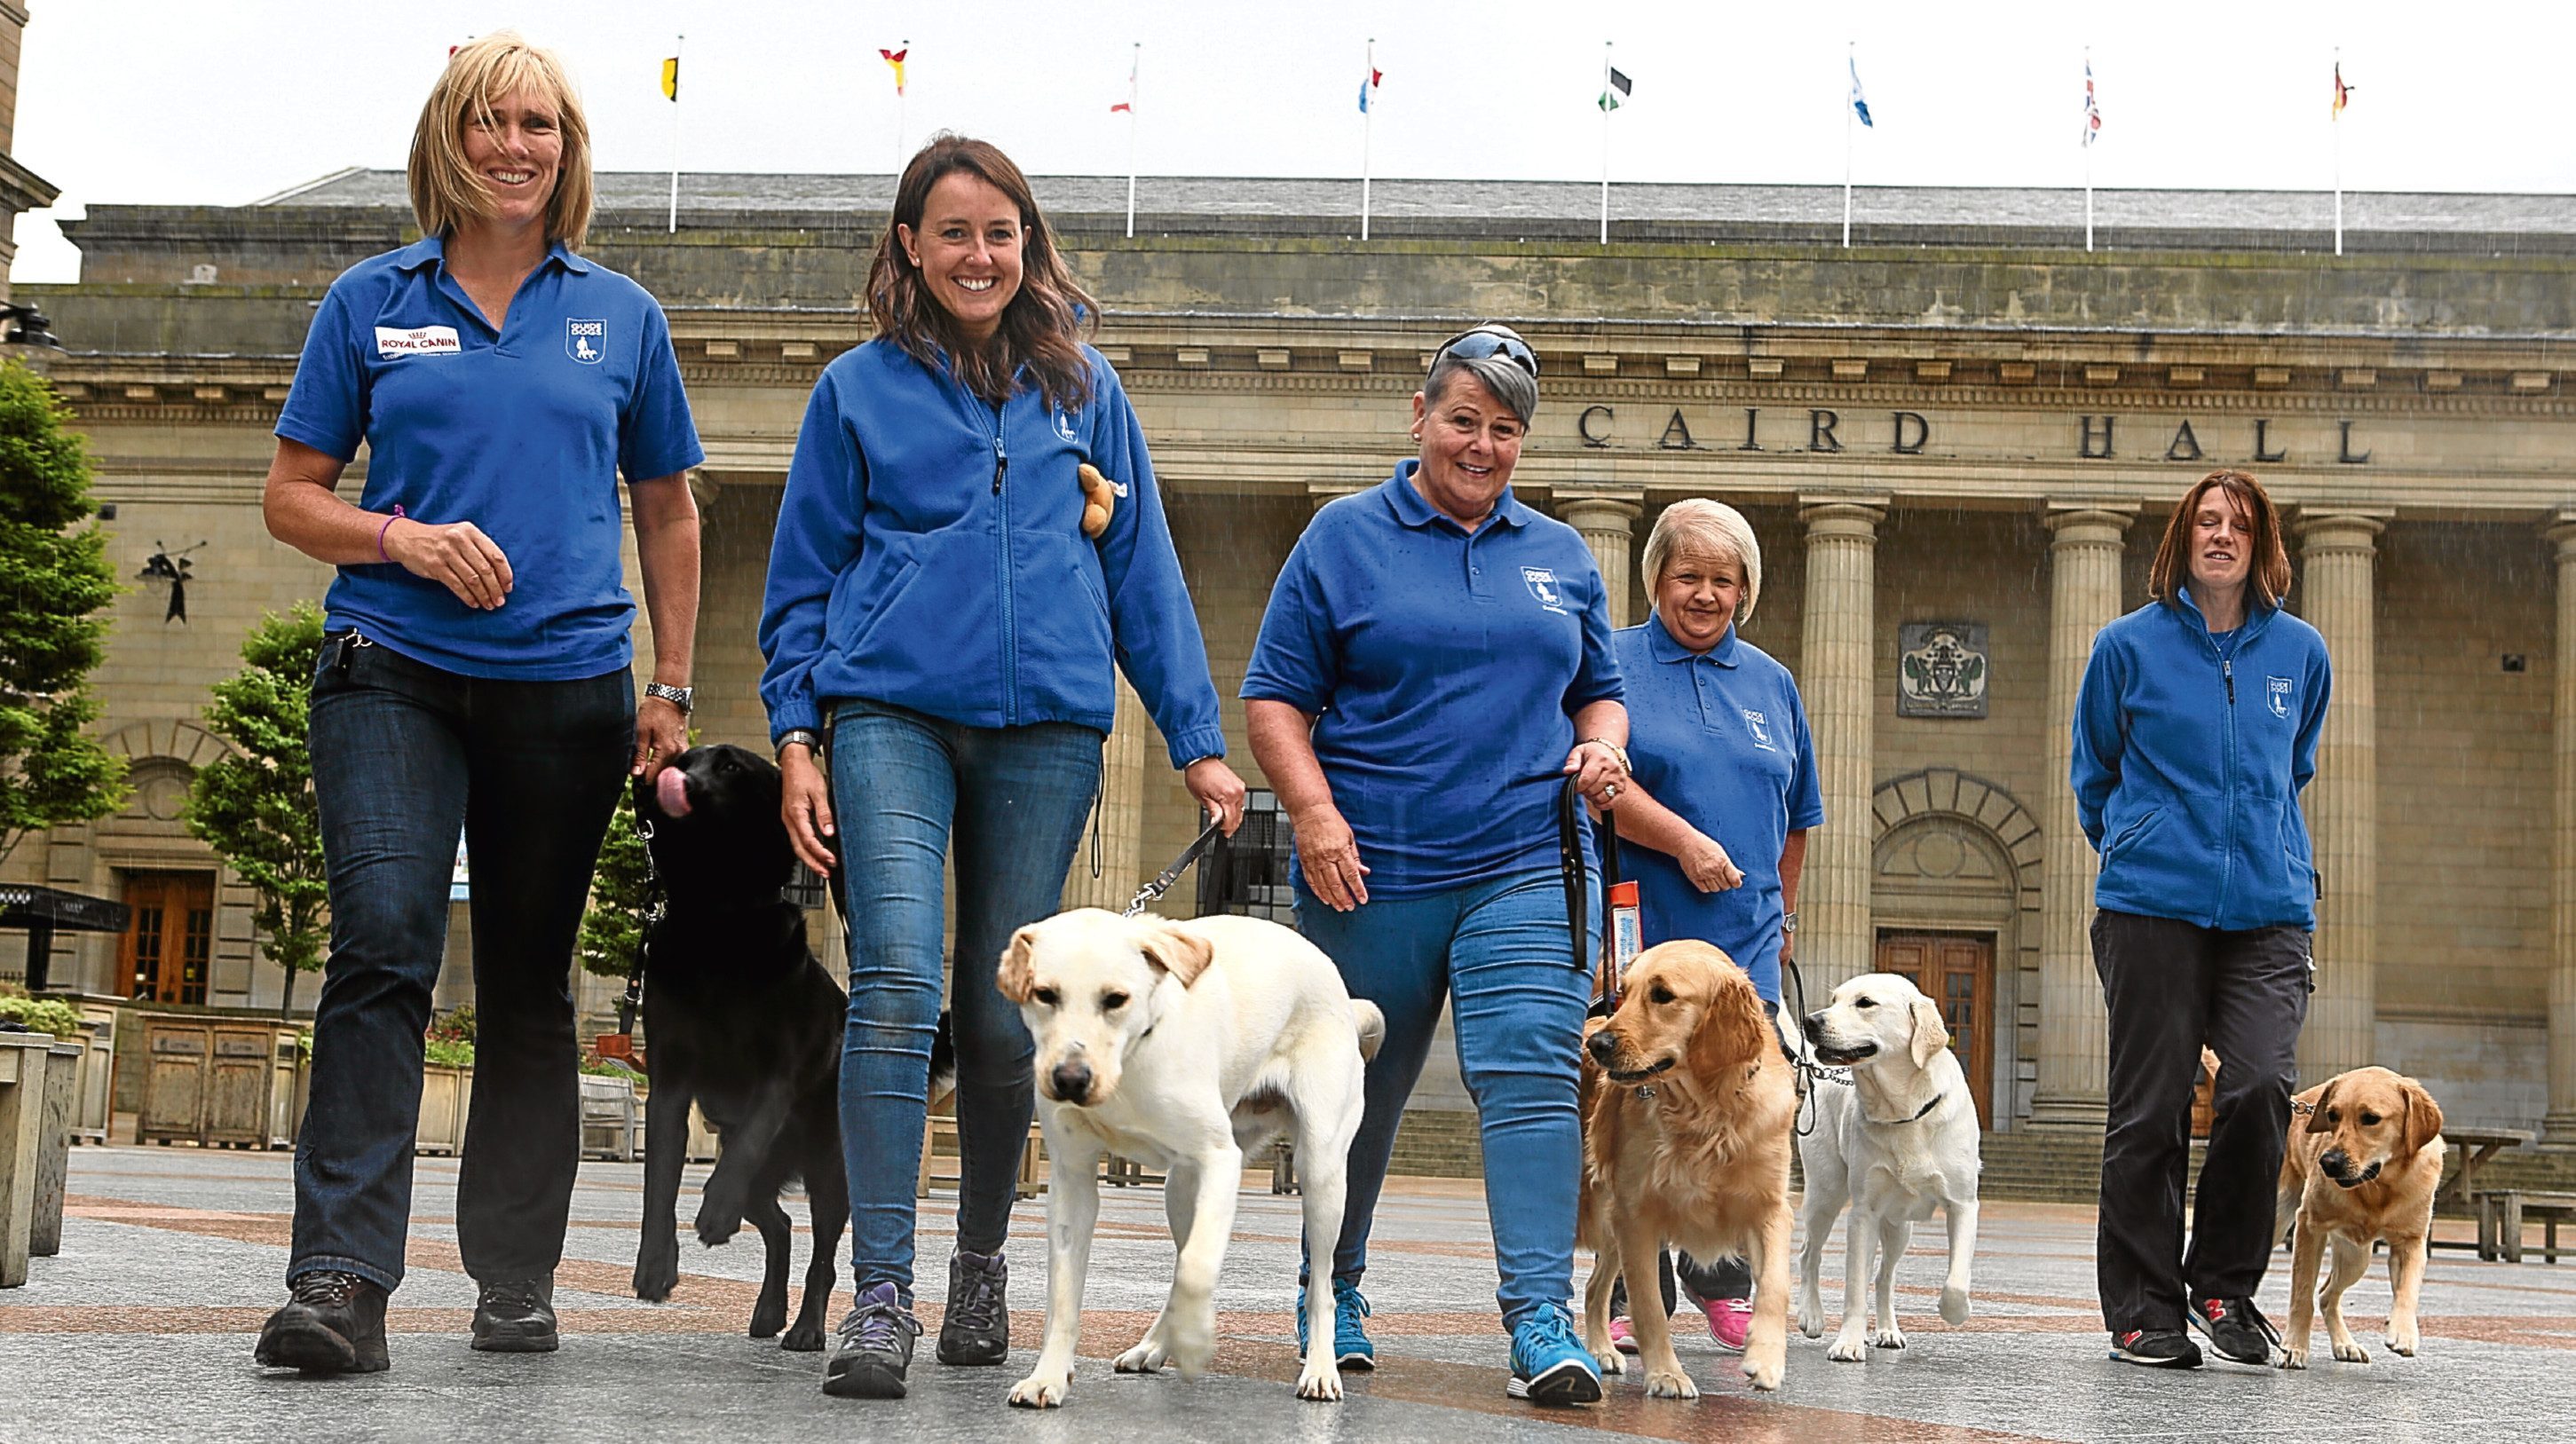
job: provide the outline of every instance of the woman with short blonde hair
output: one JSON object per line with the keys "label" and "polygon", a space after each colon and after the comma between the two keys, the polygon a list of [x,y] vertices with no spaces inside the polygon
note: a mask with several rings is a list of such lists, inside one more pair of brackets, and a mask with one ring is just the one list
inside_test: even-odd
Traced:
{"label": "woman with short blonde hair", "polygon": [[[575,254],[592,208],[588,136],[576,95],[555,57],[505,30],[457,49],[421,111],[409,175],[422,240],[348,269],[321,300],[280,418],[262,506],[272,536],[336,569],[310,705],[310,755],[329,881],[333,942],[314,1024],[312,1103],[299,1142],[288,1302],[265,1322],[254,1353],[259,1363],[325,1375],[387,1368],[383,1311],[403,1272],[425,1030],[444,952],[449,886],[461,830],[475,862],[471,893],[478,1069],[456,1206],[457,1247],[478,1288],[472,1347],[516,1353],[557,1347],[551,1280],[562,1249],[580,1138],[571,952],[605,827],[627,777],[648,778],[684,748],[698,581],[698,517],[684,474],[702,458],[661,307],[635,283]],[[635,604],[624,582],[621,511],[630,513],[656,656],[640,705],[631,673]],[[337,490],[362,445],[371,458],[356,505]]]}

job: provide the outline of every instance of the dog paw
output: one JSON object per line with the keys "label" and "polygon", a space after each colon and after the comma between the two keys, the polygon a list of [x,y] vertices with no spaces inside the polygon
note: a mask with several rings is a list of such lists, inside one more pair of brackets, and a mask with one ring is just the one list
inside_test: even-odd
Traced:
{"label": "dog paw", "polygon": [[2410,1358],[2416,1356],[2419,1345],[2419,1337],[2411,1333],[2403,1335],[2392,1333],[2385,1337],[2386,1346],[2396,1355]]}
{"label": "dog paw", "polygon": [[1870,1347],[1888,1350],[1902,1350],[1907,1344],[1900,1328],[1889,1326],[1870,1330],[1867,1336],[1867,1342]]}
{"label": "dog paw", "polygon": [[1159,1372],[1169,1356],[1159,1337],[1150,1334],[1117,1356],[1112,1363],[1114,1372],[1125,1374],[1149,1374]]}
{"label": "dog paw", "polygon": [[1798,1311],[1796,1322],[1800,1333],[1809,1340],[1823,1337],[1825,1319],[1820,1303],[1802,1303]]}
{"label": "dog paw", "polygon": [[1834,1362],[1864,1362],[1867,1356],[1867,1349],[1862,1336],[1858,1332],[1846,1331],[1837,1335],[1827,1349],[1827,1357]]}
{"label": "dog paw", "polygon": [[2308,1350],[2304,1347],[2290,1348],[2286,1346],[2276,1362],[2278,1368],[2291,1371],[2304,1371],[2308,1364]]}
{"label": "dog paw", "polygon": [[825,1335],[822,1325],[818,1321],[800,1323],[786,1332],[780,1341],[780,1348],[785,1351],[805,1353],[818,1352],[822,1349]]}
{"label": "dog paw", "polygon": [[1654,1369],[1648,1372],[1646,1393],[1649,1397],[1688,1400],[1699,1398],[1699,1391],[1687,1373],[1679,1370]]}
{"label": "dog paw", "polygon": [[1185,1379],[1196,1380],[1204,1373],[1212,1361],[1215,1350],[1213,1308],[1203,1311],[1195,1311],[1180,1319],[1167,1320],[1166,1354]]}
{"label": "dog paw", "polygon": [[721,1209],[711,1204],[700,1210],[695,1222],[696,1237],[703,1246],[714,1247],[726,1243],[740,1231],[742,1220],[739,1210]]}
{"label": "dog paw", "polygon": [[678,1275],[676,1239],[669,1247],[659,1248],[650,1245],[640,1254],[633,1273],[632,1284],[634,1295],[642,1301],[659,1303],[668,1299],[676,1285]]}
{"label": "dog paw", "polygon": [[2338,1362],[2360,1364],[2370,1363],[2370,1357],[2357,1341],[2337,1341],[2333,1347],[2334,1356]]}
{"label": "dog paw", "polygon": [[1768,1350],[1757,1353],[1749,1351],[1740,1367],[1742,1373],[1754,1389],[1761,1391],[1776,1391],[1782,1382],[1785,1361],[1784,1350]]}
{"label": "dog paw", "polygon": [[1328,1359],[1319,1371],[1310,1365],[1302,1370],[1297,1382],[1296,1390],[1298,1398],[1312,1401],[1339,1402],[1344,1394],[1338,1368]]}
{"label": "dog paw", "polygon": [[1955,1326],[1965,1323],[1970,1316],[1970,1296],[1965,1288],[1944,1286],[1939,1301],[1939,1314],[1945,1323]]}
{"label": "dog paw", "polygon": [[786,1325],[787,1313],[784,1295],[774,1299],[764,1293],[758,1300],[748,1325],[747,1336],[756,1339],[765,1339],[777,1336]]}
{"label": "dog paw", "polygon": [[1014,1406],[1033,1408],[1056,1408],[1066,1402],[1070,1392],[1071,1374],[1068,1370],[1054,1374],[1034,1373],[1015,1384],[1009,1393],[1008,1402]]}
{"label": "dog paw", "polygon": [[1626,1356],[1613,1346],[1589,1350],[1599,1371],[1604,1376],[1624,1375],[1626,1369]]}

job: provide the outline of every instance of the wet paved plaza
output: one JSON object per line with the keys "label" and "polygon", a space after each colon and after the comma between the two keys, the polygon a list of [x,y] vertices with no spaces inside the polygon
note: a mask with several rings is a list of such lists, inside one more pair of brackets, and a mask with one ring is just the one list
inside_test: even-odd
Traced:
{"label": "wet paved plaza", "polygon": [[[1106,1189],[1073,1402],[1049,1415],[1007,1409],[1002,1396],[1033,1357],[1044,1293],[1043,1200],[1022,1203],[1010,1249],[1018,1349],[1007,1369],[943,1369],[924,1343],[904,1402],[841,1401],[818,1393],[821,1360],[743,1337],[763,1257],[754,1235],[705,1251],[686,1232],[702,1167],[692,1167],[681,1201],[684,1279],[671,1304],[642,1305],[627,1292],[642,1190],[639,1165],[584,1163],[558,1293],[566,1343],[552,1356],[477,1356],[463,1342],[474,1293],[453,1246],[454,1160],[422,1158],[408,1278],[391,1309],[393,1369],[378,1375],[316,1382],[257,1370],[248,1357],[257,1324],[281,1297],[292,1196],[285,1154],[118,1147],[75,1150],[62,1255],[35,1261],[29,1286],[0,1294],[0,1439],[898,1439],[917,1444],[948,1440],[1561,1441],[1617,1435],[1667,1440],[2194,1439],[2557,1441],[2576,1438],[2576,1263],[2487,1264],[2460,1252],[2436,1253],[2425,1292],[2424,1351],[2414,1360],[2390,1357],[2377,1338],[2389,1294],[2379,1268],[2347,1300],[2372,1364],[2318,1362],[2304,1375],[2215,1365],[2182,1375],[2109,1363],[2093,1299],[2089,1209],[1994,1202],[1984,1210],[1974,1318],[1955,1329],[1935,1317],[1937,1228],[1920,1231],[1898,1283],[1908,1348],[1855,1365],[1827,1362],[1823,1342],[1792,1338],[1784,1389],[1756,1397],[1698,1326],[1675,1329],[1704,1397],[1691,1403],[1646,1399],[1636,1373],[1613,1381],[1603,1406],[1543,1413],[1507,1399],[1482,1198],[1472,1184],[1396,1180],[1382,1210],[1368,1283],[1381,1368],[1351,1378],[1344,1404],[1301,1404],[1291,1396],[1296,1200],[1247,1190],[1220,1292],[1220,1354],[1206,1379],[1114,1377],[1107,1360],[1143,1330],[1169,1277],[1159,1189]],[[945,1279],[948,1201],[930,1200],[922,1237],[925,1278]],[[2275,1268],[2261,1303],[2284,1317],[2286,1268]],[[1827,1254],[1826,1302],[1839,1305],[1839,1244]]]}

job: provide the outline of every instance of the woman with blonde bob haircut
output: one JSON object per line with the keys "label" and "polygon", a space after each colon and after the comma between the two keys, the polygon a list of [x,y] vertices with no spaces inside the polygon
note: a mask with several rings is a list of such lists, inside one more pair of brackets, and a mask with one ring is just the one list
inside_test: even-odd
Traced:
{"label": "woman with blonde bob haircut", "polygon": [[[457,49],[422,110],[409,170],[421,241],[350,267],[321,300],[281,415],[263,505],[271,535],[336,570],[311,697],[309,746],[331,899],[332,945],[314,1025],[312,1101],[299,1144],[288,1300],[261,1329],[256,1360],[317,1375],[386,1369],[386,1296],[402,1281],[423,1054],[461,831],[469,849],[478,1067],[456,1204],[458,1250],[478,1289],[472,1347],[512,1353],[555,1349],[552,1275],[561,1254],[580,1136],[570,957],[604,830],[627,778],[649,779],[684,748],[699,572],[699,523],[684,473],[702,460],[662,309],[634,282],[575,255],[591,212],[588,132],[557,59],[504,31]],[[631,515],[655,655],[640,705],[631,670],[635,604],[624,583],[621,512]],[[337,489],[362,444],[371,460],[355,505]]]}
{"label": "woman with blonde bob haircut", "polygon": [[[1613,812],[1629,873],[1638,880],[1645,942],[1698,939],[1720,947],[1750,975],[1761,998],[1777,1013],[1782,962],[1791,955],[1808,830],[1824,821],[1820,785],[1804,705],[1789,670],[1736,631],[1754,613],[1762,582],[1762,554],[1751,525],[1737,509],[1712,499],[1690,498],[1666,506],[1649,534],[1643,558],[1653,611],[1645,623],[1613,634],[1614,652],[1628,687],[1632,784]],[[1721,1350],[1742,1353],[1751,1318],[1752,1275],[1739,1259],[1700,1264],[1683,1255],[1679,1270]],[[1625,1319],[1614,1322],[1613,1340],[1629,1348]]]}

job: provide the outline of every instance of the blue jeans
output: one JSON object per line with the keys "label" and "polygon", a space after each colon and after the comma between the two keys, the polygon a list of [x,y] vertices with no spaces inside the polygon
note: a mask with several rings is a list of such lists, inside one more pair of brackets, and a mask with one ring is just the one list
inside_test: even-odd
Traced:
{"label": "blue jeans", "polygon": [[559,1262],[579,1149],[579,1100],[570,963],[603,834],[628,774],[634,738],[633,683],[626,671],[566,683],[499,681],[449,673],[375,645],[347,646],[333,636],[312,685],[309,746],[332,904],[331,948],[315,1018],[310,1103],[296,1151],[296,1197],[289,1276],[326,1269],[350,1272],[390,1290],[402,1281],[427,1023],[445,946],[450,882],[460,827],[469,846],[478,1050],[456,1207],[460,1250],[469,1275],[498,1282],[544,1274]]}
{"label": "blue jeans", "polygon": [[892,1281],[909,1304],[914,1272],[915,1189],[926,1114],[928,1072],[944,974],[942,863],[954,847],[957,945],[950,1005],[958,1062],[956,1101],[961,1153],[958,1247],[980,1253],[998,1251],[1006,1236],[1021,1151],[1033,1113],[1033,1044],[1017,1011],[994,987],[999,961],[1013,931],[1054,913],[1088,813],[1099,790],[1103,733],[1068,722],[995,729],[964,726],[877,702],[845,702],[834,711],[828,752],[850,922],[849,1007],[840,1079],[841,1123],[849,1185],[856,1289]]}
{"label": "blue jeans", "polygon": [[[1501,1283],[1497,1296],[1507,1330],[1543,1306],[1565,1307],[1571,1297],[1581,1146],[1577,1093],[1581,1029],[1593,983],[1589,972],[1572,966],[1561,876],[1548,870],[1523,872],[1428,897],[1374,900],[1348,913],[1334,912],[1301,887],[1295,904],[1299,930],[1336,962],[1352,995],[1377,1003],[1387,1017],[1387,1038],[1366,1072],[1364,1117],[1350,1153],[1346,1212],[1335,1259],[1335,1277],[1357,1282],[1366,1270],[1368,1237],[1404,1107],[1428,1055],[1445,995],[1454,996],[1454,1028],[1461,1071],[1479,1115],[1488,1209]],[[1597,879],[1593,905],[1586,909],[1587,956],[1597,938]]]}

